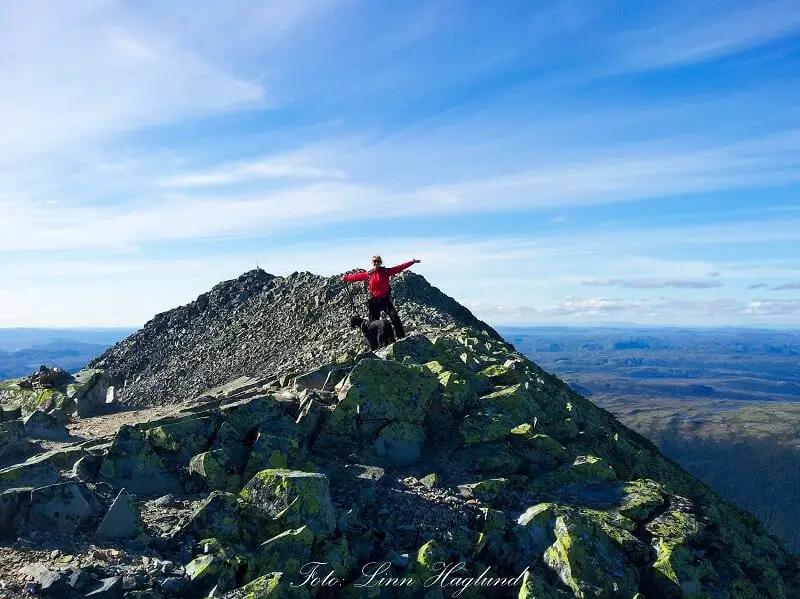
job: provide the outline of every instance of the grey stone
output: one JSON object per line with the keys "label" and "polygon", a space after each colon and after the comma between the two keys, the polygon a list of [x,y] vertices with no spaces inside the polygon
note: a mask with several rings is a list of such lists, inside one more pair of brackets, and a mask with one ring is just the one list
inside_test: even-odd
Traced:
{"label": "grey stone", "polygon": [[98,540],[132,539],[138,536],[142,530],[141,520],[137,510],[130,496],[125,489],[122,489],[112,504],[96,532],[94,537]]}
{"label": "grey stone", "polygon": [[76,373],[75,382],[67,387],[67,396],[75,400],[77,415],[82,418],[97,416],[105,411],[106,399],[109,386],[109,381],[102,370],[87,368]]}
{"label": "grey stone", "polygon": [[181,487],[177,480],[166,468],[146,439],[143,433],[131,426],[123,425],[118,431],[98,473],[98,480],[106,482],[117,488],[126,488],[135,494],[150,495],[162,495],[168,493],[181,493]]}
{"label": "grey stone", "polygon": [[33,583],[39,586],[39,591],[45,595],[57,595],[65,589],[65,582],[64,577],[61,573],[50,570],[43,563],[36,563],[25,566],[21,571],[25,575],[33,578]]}
{"label": "grey stone", "polygon": [[27,517],[30,507],[31,493],[31,489],[21,489],[17,488],[8,490],[0,494],[0,539],[7,538],[17,538]]}
{"label": "grey stone", "polygon": [[76,590],[84,590],[91,582],[91,576],[87,571],[81,568],[78,568],[69,575],[68,582],[69,586]]}
{"label": "grey stone", "polygon": [[84,482],[92,481],[96,479],[102,463],[102,458],[96,455],[88,454],[79,459],[74,465],[72,473],[73,477]]}
{"label": "grey stone", "polygon": [[25,429],[21,420],[11,420],[7,422],[0,423],[0,460],[7,455],[23,451],[27,448],[29,444],[25,435]]}
{"label": "grey stone", "polygon": [[90,513],[90,506],[76,483],[67,482],[44,487],[31,491],[31,504],[29,524],[32,530],[40,530],[62,534],[72,535]]}
{"label": "grey stone", "polygon": [[182,577],[171,577],[164,580],[161,587],[167,597],[179,597],[183,595],[187,587],[187,580]]}
{"label": "grey stone", "polygon": [[117,576],[99,580],[89,592],[84,596],[96,599],[119,599],[122,595],[122,577]]}

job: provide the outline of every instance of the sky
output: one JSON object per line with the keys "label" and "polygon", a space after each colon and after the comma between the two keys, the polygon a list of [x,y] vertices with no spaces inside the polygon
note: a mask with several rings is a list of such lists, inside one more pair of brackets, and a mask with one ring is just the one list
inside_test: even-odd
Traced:
{"label": "sky", "polygon": [[694,326],[800,326],[800,4],[795,0],[718,0],[495,2],[476,0],[230,0],[199,3],[187,0],[0,0],[0,326],[141,326],[157,313],[188,303],[214,285],[258,266],[277,276],[303,270],[328,276],[363,266],[378,252],[389,266],[418,257],[413,270],[492,325],[619,323]]}

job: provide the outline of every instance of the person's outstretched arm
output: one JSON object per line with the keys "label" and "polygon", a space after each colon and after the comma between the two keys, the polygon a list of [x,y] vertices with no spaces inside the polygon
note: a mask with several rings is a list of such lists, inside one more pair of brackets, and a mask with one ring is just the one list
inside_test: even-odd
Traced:
{"label": "person's outstretched arm", "polygon": [[390,275],[394,275],[399,273],[408,268],[414,264],[421,262],[421,261],[417,259],[413,259],[413,260],[403,263],[399,265],[388,268],[387,270]]}
{"label": "person's outstretched arm", "polygon": [[359,272],[349,273],[342,276],[341,279],[346,282],[351,282],[364,281],[369,278],[369,273],[366,271],[361,271]]}

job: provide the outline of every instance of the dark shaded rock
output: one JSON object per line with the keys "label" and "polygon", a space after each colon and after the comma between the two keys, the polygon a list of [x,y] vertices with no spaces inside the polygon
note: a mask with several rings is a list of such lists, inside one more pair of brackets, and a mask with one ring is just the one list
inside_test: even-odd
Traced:
{"label": "dark shaded rock", "polygon": [[58,418],[51,413],[46,413],[40,410],[36,410],[23,419],[24,428],[27,435],[33,438],[54,439],[66,437],[67,433],[64,422],[60,422]]}
{"label": "dark shaded rock", "polygon": [[91,513],[90,505],[77,484],[70,482],[43,487],[31,491],[31,502],[29,524],[32,530],[39,530],[64,534],[72,534]]}
{"label": "dark shaded rock", "polygon": [[102,540],[131,539],[136,537],[142,532],[142,525],[140,516],[130,496],[125,489],[122,489],[107,512],[95,534],[95,539]]}
{"label": "dark shaded rock", "polygon": [[100,456],[92,454],[87,454],[74,463],[72,475],[79,480],[86,482],[95,480],[97,477],[103,460]]}
{"label": "dark shaded rock", "polygon": [[30,509],[31,493],[31,489],[11,489],[0,494],[0,539],[9,538],[16,538],[19,534],[26,520]]}
{"label": "dark shaded rock", "polygon": [[179,482],[166,468],[147,440],[142,432],[133,427],[125,425],[119,429],[98,473],[98,480],[106,482],[117,488],[126,488],[135,494],[152,495],[162,495],[168,493],[178,493],[182,490]]}

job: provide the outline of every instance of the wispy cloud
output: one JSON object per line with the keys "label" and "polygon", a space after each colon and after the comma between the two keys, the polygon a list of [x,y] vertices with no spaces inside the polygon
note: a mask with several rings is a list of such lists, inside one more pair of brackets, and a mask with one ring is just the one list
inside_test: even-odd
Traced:
{"label": "wispy cloud", "polygon": [[668,20],[652,23],[646,28],[621,36],[620,41],[630,48],[629,66],[642,69],[693,64],[727,56],[761,46],[796,34],[800,29],[800,13],[792,0],[763,0],[758,2],[724,2],[716,1],[700,3],[678,2],[667,7]]}
{"label": "wispy cloud", "polygon": [[773,290],[777,290],[781,291],[788,290],[800,290],[800,282],[791,282],[782,284],[772,287]]}
{"label": "wispy cloud", "polygon": [[768,287],[768,285],[764,283],[755,283],[757,284],[752,284],[747,287],[748,289],[752,290],[764,288]]}
{"label": "wispy cloud", "polygon": [[721,282],[713,280],[709,281],[684,279],[682,280],[650,279],[595,279],[584,281],[582,284],[586,286],[612,286],[636,289],[680,288],[681,289],[708,289],[722,286]]}

